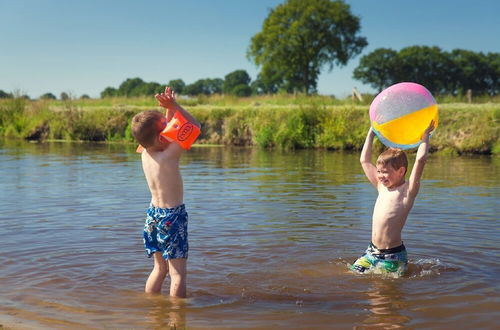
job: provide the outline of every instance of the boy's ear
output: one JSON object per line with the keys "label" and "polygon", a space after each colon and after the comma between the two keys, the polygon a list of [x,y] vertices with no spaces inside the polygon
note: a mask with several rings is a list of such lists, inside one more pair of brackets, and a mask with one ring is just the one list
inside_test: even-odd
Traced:
{"label": "boy's ear", "polygon": [[404,176],[406,172],[406,168],[403,166],[402,166],[398,169],[398,173],[400,176]]}

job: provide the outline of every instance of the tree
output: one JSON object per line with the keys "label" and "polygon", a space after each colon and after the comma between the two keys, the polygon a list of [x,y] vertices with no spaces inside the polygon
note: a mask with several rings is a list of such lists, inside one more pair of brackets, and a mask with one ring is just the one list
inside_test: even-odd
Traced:
{"label": "tree", "polygon": [[118,96],[133,96],[134,93],[134,89],[144,84],[143,80],[139,78],[129,78],[120,84],[117,93]]}
{"label": "tree", "polygon": [[250,46],[247,52],[247,57],[257,65],[262,67],[260,74],[262,80],[267,81],[289,92],[303,92],[308,94],[316,91],[318,77],[323,66],[328,65],[330,72],[335,65],[342,66],[347,64],[348,60],[360,53],[367,44],[366,39],[357,35],[360,29],[359,18],[351,14],[349,5],[342,1],[318,0],[288,0],[271,11],[263,24],[262,31],[252,37]]}
{"label": "tree", "polygon": [[399,53],[391,49],[383,48],[379,48],[366,55],[361,57],[359,64],[353,72],[353,78],[371,86],[379,91],[379,92],[388,87],[396,83],[396,78],[398,70],[397,55]]}
{"label": "tree", "polygon": [[41,96],[40,95],[40,99],[51,100],[55,100],[56,98],[57,97],[53,94],[49,92],[50,93],[46,93]]}
{"label": "tree", "polygon": [[251,87],[254,94],[274,94],[278,92],[281,81],[277,72],[275,71],[272,75],[272,68],[266,75],[258,74],[257,79],[252,82]]}
{"label": "tree", "polygon": [[162,87],[159,83],[153,82],[144,82],[142,83],[137,85],[136,87],[129,91],[129,93],[127,96],[137,97],[138,96],[152,96],[158,93],[159,93],[163,92]]}
{"label": "tree", "polygon": [[182,79],[175,79],[169,81],[168,85],[175,93],[180,95],[180,94],[184,93],[184,89],[186,85]]}
{"label": "tree", "polygon": [[63,100],[68,100],[70,99],[70,95],[66,92],[62,92],[60,95],[60,99]]}
{"label": "tree", "polygon": [[[465,94],[468,89],[472,90],[476,93],[494,95],[498,93],[498,82],[500,71],[500,55],[499,53],[490,53],[486,55],[481,52],[478,53],[461,49],[454,49],[450,55],[453,62],[453,70],[455,81],[454,87],[455,87],[456,94]],[[495,62],[495,54],[496,54],[496,65]]]}
{"label": "tree", "polygon": [[209,95],[222,92],[222,88],[224,81],[219,78],[212,79],[206,78],[208,79],[200,79],[192,84],[188,85],[184,88],[184,93],[188,95]]}
{"label": "tree", "polygon": [[236,95],[239,96],[249,96],[251,93],[251,89],[249,85],[251,78],[245,70],[235,70],[225,76],[223,87],[223,93],[235,95],[237,94],[235,90],[237,89],[238,94],[249,94],[247,95]]}
{"label": "tree", "polygon": [[231,94],[238,97],[247,97],[251,95],[252,93],[252,89],[249,85],[245,85],[241,84],[239,85],[238,85],[232,89]]}
{"label": "tree", "polygon": [[212,94],[221,94],[224,82],[224,80],[220,78],[215,78],[213,79],[206,79],[206,84],[211,95]]}
{"label": "tree", "polygon": [[407,81],[416,82],[423,85],[433,93],[437,94],[447,92],[450,78],[449,75],[451,64],[449,56],[438,47],[420,46],[410,46],[400,50],[398,54],[398,70],[395,77],[396,81]]}
{"label": "tree", "polygon": [[495,95],[499,94],[500,90],[500,53],[489,53],[485,55],[488,63],[488,71],[484,79],[487,82],[489,95]]}
{"label": "tree", "polygon": [[100,94],[101,98],[114,97],[118,96],[117,95],[117,89],[112,87],[106,87]]}
{"label": "tree", "polygon": [[7,98],[13,98],[13,95],[11,93],[7,93],[2,90],[0,90],[0,99]]}
{"label": "tree", "polygon": [[417,46],[402,48],[399,52],[388,49],[380,48],[361,58],[359,66],[354,70],[353,77],[380,90],[398,82],[411,81],[419,83],[427,87],[431,92],[439,94],[448,93],[454,95],[464,94],[470,89],[476,94],[485,94],[494,95],[498,94],[498,85],[500,74],[500,53],[483,54],[461,49],[455,49],[450,52],[443,52],[439,47]]}

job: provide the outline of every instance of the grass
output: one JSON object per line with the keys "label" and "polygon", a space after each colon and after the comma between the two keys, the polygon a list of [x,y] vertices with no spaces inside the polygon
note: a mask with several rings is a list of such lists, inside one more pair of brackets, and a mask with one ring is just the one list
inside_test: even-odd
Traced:
{"label": "grass", "polygon": [[[347,100],[339,100],[328,96],[274,95],[243,98],[217,96],[193,98],[179,98],[179,103],[189,110],[204,125],[197,143],[231,145],[255,145],[265,148],[293,149],[298,148],[323,148],[339,150],[359,150],[362,146],[369,124],[367,112],[373,96],[365,96],[363,103]],[[130,132],[130,119],[140,111],[154,108],[160,110],[154,98],[118,98],[53,101],[42,100],[34,101],[17,98],[0,100],[0,136],[33,140],[56,140],[134,142]],[[431,140],[432,150],[455,154],[500,154],[500,144],[498,140],[500,115],[500,99],[485,99],[480,103],[469,104],[457,102],[457,98],[446,97],[447,102],[439,103],[440,124]]]}

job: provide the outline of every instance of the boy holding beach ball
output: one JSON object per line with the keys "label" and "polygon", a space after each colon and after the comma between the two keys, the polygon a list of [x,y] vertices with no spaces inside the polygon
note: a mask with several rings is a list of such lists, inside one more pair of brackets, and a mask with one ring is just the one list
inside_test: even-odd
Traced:
{"label": "boy holding beach ball", "polygon": [[166,116],[160,112],[153,110],[143,111],[132,118],[132,134],[141,145],[137,152],[141,152],[142,166],[151,195],[151,202],[147,212],[144,229],[144,244],[148,257],[153,257],[154,265],[145,285],[145,293],[160,293],[165,276],[169,273],[171,281],[170,288],[170,296],[186,298],[186,281],[187,273],[186,268],[188,253],[188,216],[183,200],[183,184],[179,167],[179,162],[184,149],[188,149],[199,133],[200,123],[176,102],[174,93],[168,86],[164,92],[155,96],[161,106],[166,109]]}
{"label": "boy holding beach ball", "polygon": [[403,150],[396,148],[389,148],[380,154],[375,164],[371,163],[372,145],[375,134],[374,130],[370,127],[361,153],[360,162],[365,174],[370,182],[379,193],[373,210],[371,242],[363,255],[355,261],[351,269],[362,274],[368,270],[395,273],[401,275],[407,270],[407,252],[402,240],[402,230],[420,188],[420,181],[426,161],[428,153],[430,133],[435,129],[435,123],[433,119],[421,137],[421,142],[418,148],[414,165],[408,180],[404,180],[408,165],[407,157]]}

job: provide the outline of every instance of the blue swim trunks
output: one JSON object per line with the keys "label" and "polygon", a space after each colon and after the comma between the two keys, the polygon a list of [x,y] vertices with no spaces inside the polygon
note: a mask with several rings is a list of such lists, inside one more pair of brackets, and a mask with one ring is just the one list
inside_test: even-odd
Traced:
{"label": "blue swim trunks", "polygon": [[402,276],[406,271],[408,262],[406,249],[404,244],[394,248],[386,249],[379,249],[372,243],[370,243],[364,254],[359,258],[355,262],[350,269],[363,274],[367,270],[376,268],[389,273],[397,273]]}
{"label": "blue swim trunks", "polygon": [[147,215],[144,227],[144,245],[149,258],[154,253],[158,251],[162,252],[163,258],[168,259],[187,258],[189,246],[188,243],[188,215],[184,203],[174,208],[162,208],[156,207],[151,204],[147,211]]}

